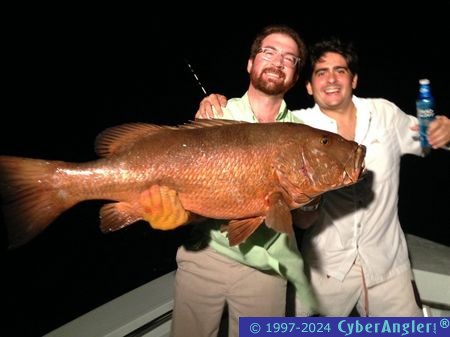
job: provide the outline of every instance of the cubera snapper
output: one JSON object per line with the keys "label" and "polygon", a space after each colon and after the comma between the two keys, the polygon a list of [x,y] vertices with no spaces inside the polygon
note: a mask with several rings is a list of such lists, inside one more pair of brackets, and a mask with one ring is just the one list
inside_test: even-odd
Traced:
{"label": "cubera snapper", "polygon": [[76,163],[9,156],[0,156],[0,191],[10,247],[17,247],[29,241],[41,232],[63,212],[82,201],[95,199],[116,201],[103,205],[100,211],[100,227],[103,232],[115,231],[145,218],[146,209],[142,202],[143,193],[156,184],[175,190],[184,208],[196,214],[210,218],[229,220],[227,226],[229,242],[232,246],[243,242],[264,222],[269,227],[279,232],[292,233],[292,219],[290,211],[308,203],[313,198],[325,192],[355,183],[360,177],[364,165],[365,147],[333,133],[294,123],[250,123],[221,120],[197,120],[188,124],[177,126],[163,126],[141,123],[126,124],[106,129],[96,139],[96,153],[102,158],[84,163]]}

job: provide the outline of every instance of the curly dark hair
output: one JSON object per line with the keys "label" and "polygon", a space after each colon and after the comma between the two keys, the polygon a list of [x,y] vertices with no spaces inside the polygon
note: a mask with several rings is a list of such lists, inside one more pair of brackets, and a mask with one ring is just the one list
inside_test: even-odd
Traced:
{"label": "curly dark hair", "polygon": [[306,68],[306,78],[310,80],[315,66],[324,55],[329,52],[340,54],[345,60],[351,73],[354,75],[358,74],[359,68],[359,58],[357,53],[355,47],[352,42],[342,40],[336,37],[331,37],[331,38],[323,40],[317,42],[310,48],[309,53],[309,61]]}

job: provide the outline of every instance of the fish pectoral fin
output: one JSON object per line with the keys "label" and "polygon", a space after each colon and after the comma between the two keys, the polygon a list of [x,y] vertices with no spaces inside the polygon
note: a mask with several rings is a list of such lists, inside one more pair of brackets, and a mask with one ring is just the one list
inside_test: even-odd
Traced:
{"label": "fish pectoral fin", "polygon": [[119,202],[115,203],[110,203],[103,206],[100,211],[100,217],[101,221],[100,228],[103,233],[119,230],[133,223],[143,219],[140,213],[130,203],[124,202]]}
{"label": "fish pectoral fin", "polygon": [[271,228],[279,232],[288,233],[293,233],[292,218],[289,206],[288,206],[280,192],[276,192],[268,195],[267,200],[268,208],[265,220],[266,225]]}
{"label": "fish pectoral fin", "polygon": [[234,246],[243,242],[259,227],[264,220],[263,216],[258,217],[236,220],[231,220],[228,225],[228,237],[230,246]]}

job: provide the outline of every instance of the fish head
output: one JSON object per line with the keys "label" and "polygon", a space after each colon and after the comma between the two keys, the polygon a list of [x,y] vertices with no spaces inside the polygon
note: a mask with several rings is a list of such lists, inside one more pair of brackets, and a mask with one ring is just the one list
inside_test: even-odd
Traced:
{"label": "fish head", "polygon": [[328,191],[336,189],[356,183],[361,177],[364,170],[364,161],[366,150],[365,146],[346,139],[339,135],[331,132],[308,127],[305,132],[302,132],[302,140],[298,155],[300,164],[298,168],[301,174],[297,176],[302,180],[301,185],[302,194],[313,197]]}

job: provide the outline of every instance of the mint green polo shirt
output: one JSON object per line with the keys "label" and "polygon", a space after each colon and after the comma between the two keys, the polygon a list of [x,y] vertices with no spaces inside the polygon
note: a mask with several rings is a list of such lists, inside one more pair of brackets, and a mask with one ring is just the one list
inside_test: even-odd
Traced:
{"label": "mint green polo shirt", "polygon": [[[317,306],[309,283],[304,273],[304,266],[302,257],[297,247],[295,237],[290,237],[286,234],[277,232],[269,228],[263,224],[243,243],[235,246],[230,246],[228,241],[227,232],[220,231],[220,221],[212,220],[210,226],[204,223],[198,227],[203,227],[207,232],[210,247],[219,253],[232,259],[249,266],[265,272],[278,274],[286,279],[294,285],[296,291],[296,295],[303,305],[308,306],[314,312]],[[234,120],[238,120],[257,123],[258,122],[251,108],[247,93],[243,97],[230,99],[227,104],[226,108],[223,108],[224,115],[219,118]],[[288,110],[285,101],[283,101],[276,119],[277,122],[295,122],[300,123],[301,121]]]}

